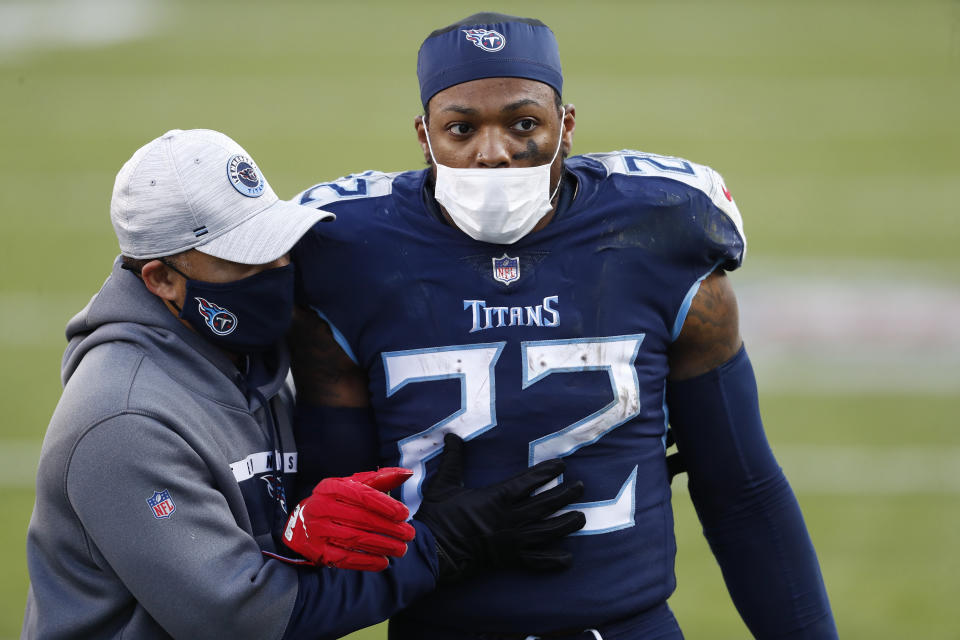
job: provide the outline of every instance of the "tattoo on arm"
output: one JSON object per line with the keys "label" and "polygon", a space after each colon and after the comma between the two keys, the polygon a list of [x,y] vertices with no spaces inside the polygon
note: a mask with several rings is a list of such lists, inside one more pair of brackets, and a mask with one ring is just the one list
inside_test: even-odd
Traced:
{"label": "tattoo on arm", "polygon": [[310,404],[326,406],[360,407],[369,405],[366,376],[362,368],[351,360],[335,340],[329,325],[311,310],[299,307],[295,310],[293,323],[288,339],[291,355],[291,367],[297,392],[298,401],[304,401]]}
{"label": "tattoo on arm", "polygon": [[676,380],[690,378],[707,372],[723,364],[735,355],[742,345],[740,334],[737,302],[728,278],[723,271],[717,270],[704,280],[693,300],[679,337],[670,348],[668,355],[670,366],[669,379]]}

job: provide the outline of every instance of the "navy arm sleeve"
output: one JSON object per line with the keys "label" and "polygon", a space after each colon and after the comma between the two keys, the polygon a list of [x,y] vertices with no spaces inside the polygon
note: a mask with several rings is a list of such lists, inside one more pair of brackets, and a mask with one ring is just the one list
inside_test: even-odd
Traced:
{"label": "navy arm sleeve", "polygon": [[678,448],[687,466],[690,494],[707,539],[717,560],[734,603],[752,634],[759,639],[830,639],[838,636],[814,547],[809,536],[797,500],[769,446],[762,426],[754,371],[744,348],[734,358],[716,369],[695,378],[667,383],[667,405]]}
{"label": "navy arm sleeve", "polygon": [[416,599],[434,588],[438,570],[435,539],[429,529],[421,523],[413,521],[417,536],[401,559],[392,559],[389,567],[381,572],[368,572],[339,569],[298,568],[299,587],[293,610],[283,640],[339,638],[349,633],[382,621],[411,604]]}
{"label": "navy arm sleeve", "polygon": [[378,454],[379,442],[372,412],[368,407],[335,407],[314,405],[299,401],[295,407],[294,434],[298,450],[298,500],[307,497],[319,481],[327,477],[345,477],[357,472],[375,469],[380,466]]}

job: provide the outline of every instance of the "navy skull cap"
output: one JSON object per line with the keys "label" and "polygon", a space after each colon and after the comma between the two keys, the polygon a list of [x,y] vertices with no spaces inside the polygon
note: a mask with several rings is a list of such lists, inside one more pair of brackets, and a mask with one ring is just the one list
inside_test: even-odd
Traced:
{"label": "navy skull cap", "polygon": [[422,103],[425,109],[430,99],[439,92],[454,85],[478,79],[496,77],[514,77],[530,79],[545,83],[561,95],[563,78],[557,41],[551,29],[538,20],[495,13],[477,13],[449,26],[431,33],[419,48],[417,69]]}

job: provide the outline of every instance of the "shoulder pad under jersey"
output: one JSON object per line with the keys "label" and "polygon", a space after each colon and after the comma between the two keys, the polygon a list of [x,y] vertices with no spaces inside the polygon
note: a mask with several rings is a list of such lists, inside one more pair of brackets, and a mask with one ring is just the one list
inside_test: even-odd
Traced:
{"label": "shoulder pad under jersey", "polygon": [[746,253],[746,242],[741,215],[720,174],[709,166],[694,163],[681,158],[633,150],[621,150],[616,152],[584,154],[584,156],[602,164],[608,175],[619,174],[640,178],[652,177],[679,181],[705,194],[733,223],[743,241],[743,253],[741,259]]}

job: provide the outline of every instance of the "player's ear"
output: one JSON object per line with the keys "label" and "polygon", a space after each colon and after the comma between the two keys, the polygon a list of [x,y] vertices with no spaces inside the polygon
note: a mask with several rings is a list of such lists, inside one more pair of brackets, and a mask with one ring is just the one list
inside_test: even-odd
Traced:
{"label": "player's ear", "polygon": [[425,128],[426,126],[426,115],[417,115],[414,120],[414,126],[417,133],[418,140],[424,155],[425,164],[431,164],[431,155],[427,141]]}
{"label": "player's ear", "polygon": [[178,279],[175,273],[160,260],[152,260],[143,266],[140,273],[142,280],[149,291],[160,298],[168,301],[177,302],[180,296],[180,285],[182,278]]}
{"label": "player's ear", "polygon": [[569,154],[572,149],[573,136],[575,128],[575,124],[576,110],[575,105],[571,104],[565,104],[564,110],[563,123],[564,127],[561,145],[561,154],[565,157]]}

